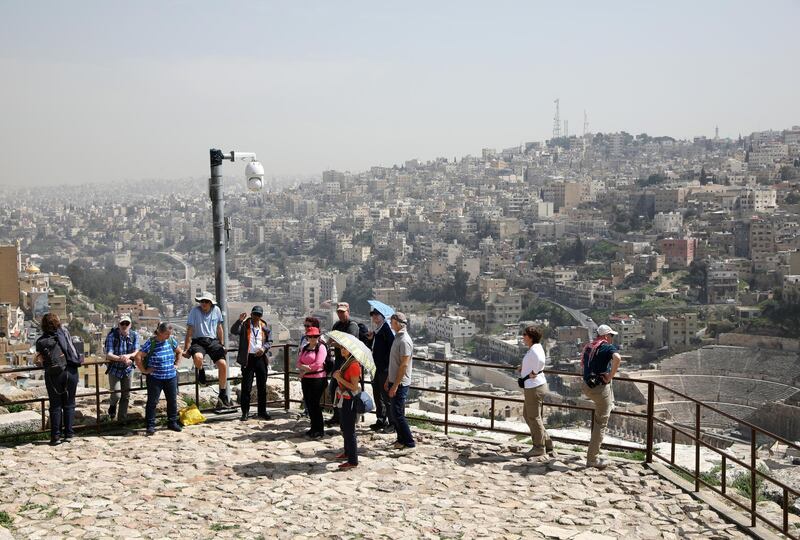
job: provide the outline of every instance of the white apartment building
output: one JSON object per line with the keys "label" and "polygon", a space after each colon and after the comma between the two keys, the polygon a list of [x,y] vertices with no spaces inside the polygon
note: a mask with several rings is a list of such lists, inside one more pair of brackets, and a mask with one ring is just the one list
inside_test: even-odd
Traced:
{"label": "white apartment building", "polygon": [[320,301],[320,279],[312,279],[304,278],[292,282],[290,285],[290,301],[302,312],[308,312],[318,308]]}
{"label": "white apartment building", "polygon": [[428,317],[426,323],[426,330],[430,336],[447,341],[455,347],[462,347],[476,332],[476,325],[464,317],[452,315],[444,315],[437,317]]}
{"label": "white apartment building", "polygon": [[653,225],[656,232],[660,234],[665,234],[680,233],[683,225],[683,218],[681,212],[659,212],[654,217]]}
{"label": "white apartment building", "polygon": [[749,164],[752,166],[770,166],[780,160],[788,157],[789,153],[788,145],[777,142],[769,142],[754,148],[749,155]]}
{"label": "white apartment building", "polygon": [[739,208],[743,211],[756,213],[761,212],[771,212],[775,210],[777,206],[777,194],[775,189],[748,189],[742,191],[738,199]]}

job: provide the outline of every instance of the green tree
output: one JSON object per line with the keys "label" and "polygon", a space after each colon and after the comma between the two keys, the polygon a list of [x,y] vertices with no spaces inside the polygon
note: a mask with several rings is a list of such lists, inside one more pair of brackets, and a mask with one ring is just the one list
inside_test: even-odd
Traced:
{"label": "green tree", "polygon": [[781,288],[774,291],[774,298],[765,305],[763,315],[768,319],[788,337],[797,337],[800,333],[800,291],[794,290],[785,290]]}
{"label": "green tree", "polygon": [[467,282],[469,277],[468,273],[460,269],[455,271],[453,278],[453,293],[455,301],[462,304],[467,304],[467,288],[468,290]]}

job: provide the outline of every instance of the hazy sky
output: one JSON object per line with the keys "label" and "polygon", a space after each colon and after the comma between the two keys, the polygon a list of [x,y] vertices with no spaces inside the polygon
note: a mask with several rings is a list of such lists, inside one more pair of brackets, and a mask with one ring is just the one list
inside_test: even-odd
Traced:
{"label": "hazy sky", "polygon": [[[550,137],[556,96],[572,133],[582,132],[583,110],[588,110],[590,131],[712,136],[718,123],[722,136],[800,124],[800,77],[797,36],[800,2],[790,1],[583,2],[373,2],[77,1],[0,0],[0,98],[3,108],[0,135],[4,160],[0,173],[0,186],[208,176],[208,148],[258,152],[268,174],[318,173],[327,168],[360,171],[372,165],[479,153],[482,147],[505,147]],[[243,166],[226,164],[226,175],[243,172]]]}

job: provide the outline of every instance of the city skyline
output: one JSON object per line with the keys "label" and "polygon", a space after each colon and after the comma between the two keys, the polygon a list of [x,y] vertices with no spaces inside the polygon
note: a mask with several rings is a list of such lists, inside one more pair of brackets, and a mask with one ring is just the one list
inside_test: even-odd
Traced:
{"label": "city skyline", "polygon": [[126,6],[10,3],[1,39],[0,65],[9,78],[0,95],[9,106],[0,140],[10,157],[0,183],[8,187],[206,176],[208,147],[255,151],[263,161],[268,176],[319,175],[325,169],[360,171],[373,166],[479,154],[483,146],[508,147],[551,137],[555,98],[572,134],[582,134],[584,109],[588,112],[589,132],[644,132],[684,139],[702,135],[727,137],[800,124],[796,97],[797,75],[781,67],[791,63],[791,21],[797,19],[798,4],[784,1],[765,6],[755,22],[745,3],[682,4],[661,8],[619,2],[600,7],[581,3],[565,8],[508,3],[489,13],[477,4],[375,8],[366,4],[295,6],[245,3],[235,13],[206,3]]}

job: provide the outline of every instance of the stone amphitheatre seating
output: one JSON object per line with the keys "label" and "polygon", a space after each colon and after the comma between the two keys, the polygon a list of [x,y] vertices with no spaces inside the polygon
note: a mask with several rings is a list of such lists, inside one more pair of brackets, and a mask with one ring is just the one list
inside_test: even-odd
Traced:
{"label": "stone amphitheatre seating", "polygon": [[661,365],[661,373],[681,375],[689,374],[731,376],[737,376],[781,383],[796,386],[800,385],[800,358],[796,352],[713,345],[666,358]]}
{"label": "stone amphitheatre seating", "polygon": [[[653,375],[650,379],[693,398],[708,402],[727,403],[745,405],[753,407],[768,402],[784,400],[797,392],[797,388],[793,386],[764,380],[741,377],[731,377],[715,375]],[[656,402],[682,401],[684,399],[664,389],[656,388]]]}
{"label": "stone amphitheatre seating", "polygon": [[[695,419],[695,404],[691,402],[683,401],[670,402],[660,403],[655,406],[656,413],[663,411],[667,411],[673,420],[683,424],[694,425]],[[701,424],[702,428],[729,428],[737,426],[736,422],[707,408],[701,407]],[[724,403],[705,402],[706,404],[719,410],[738,418],[746,419],[758,409],[749,406]]]}
{"label": "stone amphitheatre seating", "polygon": [[[663,361],[658,372],[648,373],[645,377],[742,420],[747,420],[756,416],[760,408],[769,404],[780,403],[800,393],[800,356],[795,352],[715,345],[675,355]],[[695,421],[695,405],[670,391],[655,387],[656,411],[662,411],[678,423],[692,426]],[[735,428],[737,423],[703,406],[701,414],[701,423],[703,427],[724,429]],[[646,386],[637,385],[645,396]]]}

